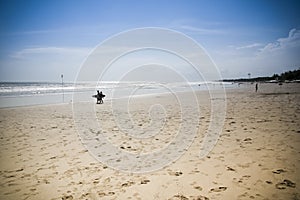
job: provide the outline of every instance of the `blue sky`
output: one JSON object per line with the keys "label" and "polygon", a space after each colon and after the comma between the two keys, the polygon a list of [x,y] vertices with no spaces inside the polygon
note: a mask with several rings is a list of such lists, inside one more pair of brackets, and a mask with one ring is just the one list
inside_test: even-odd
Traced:
{"label": "blue sky", "polygon": [[59,81],[62,72],[68,81],[73,81],[82,63],[92,49],[105,39],[125,30],[144,27],[159,27],[171,29],[184,33],[202,45],[217,65],[223,77],[228,78],[246,77],[249,72],[254,76],[264,76],[300,68],[300,60],[300,1],[254,0],[250,1],[193,1],[189,0],[161,1],[133,1],[129,0],[117,1],[81,1],[77,0],[71,1],[62,0],[42,1],[8,1],[0,0],[0,81]]}

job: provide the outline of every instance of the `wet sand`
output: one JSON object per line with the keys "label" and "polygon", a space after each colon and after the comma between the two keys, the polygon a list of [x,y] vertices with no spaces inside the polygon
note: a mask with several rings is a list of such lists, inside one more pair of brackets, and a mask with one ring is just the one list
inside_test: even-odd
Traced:
{"label": "wet sand", "polygon": [[[157,171],[138,174],[121,172],[97,161],[83,146],[77,133],[73,118],[72,105],[51,105],[0,109],[0,160],[0,199],[300,199],[300,174],[299,170],[300,162],[300,84],[260,84],[256,94],[254,85],[250,85],[236,89],[227,90],[227,109],[224,127],[216,145],[206,158],[199,159],[199,150],[210,121],[210,100],[207,92],[196,92],[199,103],[200,114],[197,135],[190,147],[177,161]],[[120,133],[119,122],[126,127],[126,120],[121,120],[117,122],[111,114],[111,107],[109,102],[96,106],[97,116],[105,130],[104,134],[111,142],[122,150],[132,153],[145,153],[161,147],[166,141],[170,141],[180,126],[180,109],[173,97],[166,95],[157,96],[135,99],[132,108],[132,119],[137,126],[146,127],[151,121],[147,106],[155,102],[164,105],[167,116],[162,134],[156,135],[153,140],[144,140],[138,143],[136,139],[126,139]]]}

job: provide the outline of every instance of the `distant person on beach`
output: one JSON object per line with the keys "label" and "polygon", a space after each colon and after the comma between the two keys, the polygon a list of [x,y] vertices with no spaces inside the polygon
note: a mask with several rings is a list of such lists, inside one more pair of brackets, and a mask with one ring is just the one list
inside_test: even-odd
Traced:
{"label": "distant person on beach", "polygon": [[105,96],[105,94],[104,96],[101,90],[100,94],[98,89],[97,91],[97,104],[103,104],[103,99]]}
{"label": "distant person on beach", "polygon": [[103,91],[99,92],[99,90],[97,90],[97,95],[93,95],[93,98],[94,96],[97,100],[97,104],[103,104],[103,98],[106,96],[101,92]]}
{"label": "distant person on beach", "polygon": [[256,83],[255,88],[255,92],[259,91],[258,90],[258,83]]}

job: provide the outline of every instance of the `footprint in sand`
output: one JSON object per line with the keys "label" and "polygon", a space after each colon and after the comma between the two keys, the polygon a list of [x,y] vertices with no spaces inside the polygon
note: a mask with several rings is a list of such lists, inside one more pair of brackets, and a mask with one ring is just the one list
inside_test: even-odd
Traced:
{"label": "footprint in sand", "polygon": [[286,172],[286,171],[282,169],[278,169],[273,171],[272,172],[276,174],[280,174]]}
{"label": "footprint in sand", "polygon": [[209,200],[209,198],[201,195],[197,196],[190,196],[189,198],[181,194],[177,194],[172,197],[167,200]]}
{"label": "footprint in sand", "polygon": [[228,188],[224,186],[220,186],[216,188],[213,188],[209,191],[214,192],[221,192],[226,190]]}
{"label": "footprint in sand", "polygon": [[114,192],[107,192],[109,193],[102,192],[98,192],[98,196],[101,197],[108,196],[112,196],[116,193]]}
{"label": "footprint in sand", "polygon": [[[134,182],[130,181],[127,182],[122,184],[121,187],[128,187],[134,184]],[[142,182],[142,181],[141,180],[141,182]],[[149,180],[149,182],[150,182],[150,181]]]}
{"label": "footprint in sand", "polygon": [[196,189],[200,191],[202,191],[204,189],[200,186],[194,186],[194,189]]}
{"label": "footprint in sand", "polygon": [[275,185],[276,188],[279,189],[286,189],[288,187],[295,188],[296,187],[296,183],[293,182],[289,180],[286,179],[282,182],[280,182]]}
{"label": "footprint in sand", "polygon": [[250,180],[248,179],[252,176],[248,175],[245,175],[241,177],[238,181],[238,183],[243,183],[245,181]]}
{"label": "footprint in sand", "polygon": [[141,184],[146,184],[150,182],[150,180],[149,180],[145,179],[147,180],[143,180],[142,179]]}
{"label": "footprint in sand", "polygon": [[244,141],[244,144],[252,144],[252,138],[246,138],[242,141]]}
{"label": "footprint in sand", "polygon": [[236,170],[228,166],[227,167],[227,171],[236,171]]}
{"label": "footprint in sand", "polygon": [[185,195],[178,194],[176,195],[175,195],[172,197],[167,200],[188,200],[190,199],[184,196]]}
{"label": "footprint in sand", "polygon": [[190,196],[189,200],[209,200],[209,198],[205,196],[200,195],[198,196]]}
{"label": "footprint in sand", "polygon": [[174,176],[181,176],[183,173],[181,171],[177,171],[175,172],[169,171],[169,173],[168,171],[169,175]]}
{"label": "footprint in sand", "polygon": [[[251,195],[247,192],[244,193],[239,195],[238,194],[238,199],[253,199],[256,197],[252,195]],[[256,196],[260,196],[260,194],[256,194]]]}
{"label": "footprint in sand", "polygon": [[103,183],[104,181],[104,184],[108,184],[111,180],[109,177],[105,179],[104,179]]}
{"label": "footprint in sand", "polygon": [[67,196],[63,196],[62,199],[63,200],[70,200],[74,199],[72,195],[65,195]]}

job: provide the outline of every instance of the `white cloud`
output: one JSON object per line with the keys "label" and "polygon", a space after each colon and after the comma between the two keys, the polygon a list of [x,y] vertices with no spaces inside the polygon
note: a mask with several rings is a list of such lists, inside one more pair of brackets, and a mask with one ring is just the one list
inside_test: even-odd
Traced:
{"label": "white cloud", "polygon": [[229,46],[224,49],[220,49],[212,56],[220,68],[224,73],[224,78],[241,77],[247,77],[247,73],[250,73],[254,76],[266,76],[271,75],[275,73],[281,73],[285,71],[299,68],[300,64],[300,59],[299,55],[300,51],[300,30],[295,29],[291,29],[286,37],[282,37],[277,39],[273,42],[267,43],[263,45],[262,43],[255,43],[243,46],[235,47],[237,46]]}
{"label": "white cloud", "polygon": [[226,32],[226,31],[218,29],[208,28],[201,28],[190,26],[184,25],[182,25],[178,27],[180,29],[184,31],[190,31],[197,34],[225,34]]}
{"label": "white cloud", "polygon": [[285,49],[291,48],[298,47],[300,46],[300,30],[295,29],[291,29],[289,33],[288,37],[284,38],[280,38],[276,41],[271,43],[269,43],[261,49],[259,50],[263,53],[268,52],[279,51]]}
{"label": "white cloud", "polygon": [[[219,22],[213,21],[202,21],[198,19],[197,20],[191,19],[183,19],[179,20],[175,20],[173,21],[165,27],[169,27],[171,29],[177,30],[181,32],[188,33],[203,35],[210,35],[212,34],[214,35],[225,34],[229,32],[224,29],[220,29],[220,26],[223,26],[224,24]],[[194,24],[196,23],[199,25],[197,26],[187,25],[190,24]]]}
{"label": "white cloud", "polygon": [[260,43],[254,43],[252,44],[246,45],[244,46],[236,47],[237,50],[244,49],[246,49],[255,48],[260,47],[264,45]]}
{"label": "white cloud", "polygon": [[91,50],[90,48],[76,47],[36,47],[34,48],[26,48],[16,52],[15,53],[11,55],[11,57],[16,58],[24,58],[30,56],[39,54],[40,55],[45,54],[50,55],[48,54],[59,55],[87,55]]}

